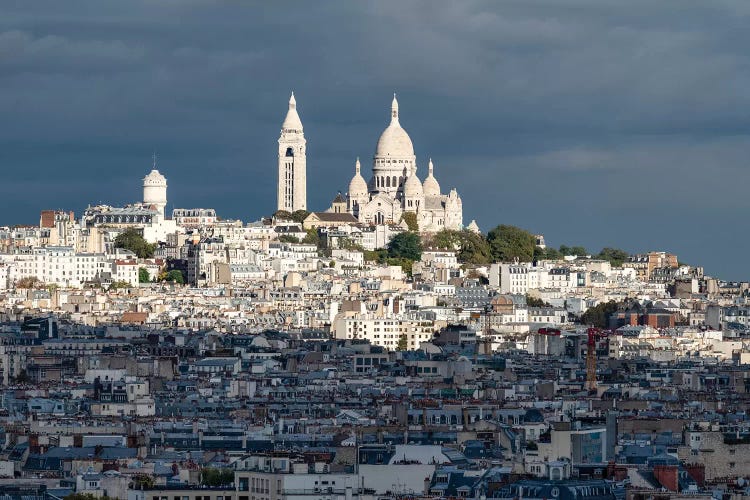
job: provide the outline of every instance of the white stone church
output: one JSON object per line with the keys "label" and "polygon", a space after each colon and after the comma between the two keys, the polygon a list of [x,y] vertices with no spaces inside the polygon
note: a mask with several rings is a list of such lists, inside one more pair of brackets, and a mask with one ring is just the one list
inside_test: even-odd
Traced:
{"label": "white stone church", "polygon": [[[434,232],[444,229],[463,229],[462,201],[456,190],[452,188],[448,194],[442,194],[440,186],[434,175],[433,161],[428,161],[428,175],[422,182],[417,175],[417,164],[412,141],[399,122],[399,105],[394,94],[391,109],[391,121],[378,140],[373,161],[372,176],[368,183],[362,175],[359,159],[355,163],[355,174],[350,183],[346,199],[346,210],[364,224],[377,224],[400,223],[405,212],[415,212],[420,231]],[[298,181],[306,178],[305,142],[299,117],[296,110],[296,102],[290,100],[290,109],[284,124],[279,142],[279,209],[294,210],[305,207],[305,188]]]}

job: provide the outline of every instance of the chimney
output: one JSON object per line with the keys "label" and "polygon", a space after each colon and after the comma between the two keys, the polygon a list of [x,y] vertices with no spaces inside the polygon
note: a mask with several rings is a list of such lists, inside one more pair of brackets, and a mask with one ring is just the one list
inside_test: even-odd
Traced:
{"label": "chimney", "polygon": [[674,465],[658,465],[653,468],[654,475],[660,485],[670,491],[677,492],[678,490],[678,467]]}
{"label": "chimney", "polygon": [[688,474],[697,484],[699,488],[704,487],[705,483],[705,465],[696,463],[686,465],[685,468]]}

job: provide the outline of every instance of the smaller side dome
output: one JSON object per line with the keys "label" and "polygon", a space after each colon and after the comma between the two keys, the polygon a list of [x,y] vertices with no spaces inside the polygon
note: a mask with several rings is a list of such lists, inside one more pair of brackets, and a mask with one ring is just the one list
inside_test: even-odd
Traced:
{"label": "smaller side dome", "polygon": [[416,174],[415,172],[408,176],[404,184],[403,192],[405,197],[408,198],[423,197],[423,189],[422,184]]}
{"label": "smaller side dome", "polygon": [[357,158],[355,165],[355,174],[350,182],[348,192],[349,196],[362,196],[368,194],[368,188],[367,184],[365,180],[361,174],[361,168],[359,158]]}
{"label": "smaller side dome", "polygon": [[440,196],[440,186],[437,180],[435,179],[433,169],[434,169],[433,164],[430,158],[428,165],[428,175],[424,182],[423,189],[425,196]]}

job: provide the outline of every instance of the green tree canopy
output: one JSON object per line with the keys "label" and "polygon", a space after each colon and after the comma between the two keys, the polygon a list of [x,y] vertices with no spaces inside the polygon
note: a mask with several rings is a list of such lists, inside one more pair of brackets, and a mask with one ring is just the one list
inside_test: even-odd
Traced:
{"label": "green tree canopy", "polygon": [[208,467],[201,470],[201,484],[213,487],[225,486],[233,484],[234,480],[234,473],[231,469],[225,468],[218,468]]}
{"label": "green tree canopy", "polygon": [[585,256],[589,255],[587,251],[584,247],[580,246],[575,246],[569,247],[565,245],[560,245],[559,252],[564,256]]}
{"label": "green tree canopy", "polygon": [[129,282],[122,280],[118,281],[116,281],[111,283],[109,287],[109,290],[111,290],[126,289],[131,287],[131,284]]}
{"label": "green tree canopy", "polygon": [[460,247],[460,241],[459,232],[454,230],[444,229],[432,235],[429,241],[429,243],[432,248],[444,250],[458,250]]}
{"label": "green tree canopy", "polygon": [[550,304],[546,302],[540,298],[531,296],[528,294],[526,294],[526,303],[528,307],[550,307]]}
{"label": "green tree canopy", "polygon": [[139,283],[148,283],[150,280],[150,275],[147,269],[143,267],[139,267]]}
{"label": "green tree canopy", "polygon": [[180,284],[185,284],[185,279],[182,272],[178,270],[174,269],[167,272],[163,280],[169,282],[174,282]]}
{"label": "green tree canopy", "polygon": [[321,239],[316,228],[311,228],[306,231],[306,236],[302,239],[302,243],[313,244],[319,247],[321,244]]}
{"label": "green tree canopy", "polygon": [[273,217],[274,218],[281,220],[285,220],[290,221],[294,219],[292,219],[292,215],[293,214],[288,211],[284,210],[276,210],[278,211],[274,212]]}
{"label": "green tree canopy", "polygon": [[411,211],[407,211],[402,214],[401,220],[407,224],[408,230],[416,233],[419,229],[416,213]]}
{"label": "green tree canopy", "polygon": [[467,264],[482,265],[489,264],[492,260],[492,256],[489,244],[483,235],[467,230],[460,231],[444,229],[434,234],[430,240],[430,246],[437,249],[456,251],[459,262]]}
{"label": "green tree canopy", "polygon": [[552,247],[547,247],[543,249],[539,247],[535,247],[534,254],[534,261],[543,260],[558,260],[563,259],[564,255],[556,249]]}
{"label": "green tree canopy", "polygon": [[138,258],[152,258],[154,254],[155,245],[148,243],[143,237],[139,230],[134,228],[128,228],[117,236],[115,240],[115,248],[123,248],[136,254]]}
{"label": "green tree canopy", "polygon": [[581,317],[581,323],[591,326],[602,328],[607,328],[609,325],[609,319],[610,315],[618,310],[621,305],[615,301],[610,301],[605,303],[604,302],[588,309]]}
{"label": "green tree canopy", "polygon": [[289,234],[283,234],[278,237],[278,241],[284,243],[299,243],[300,241],[297,237]]}
{"label": "green tree canopy", "polygon": [[408,340],[406,334],[402,334],[399,338],[397,346],[397,351],[404,351],[408,350]]}
{"label": "green tree canopy", "polygon": [[310,212],[306,210],[295,210],[291,215],[291,220],[295,221],[296,222],[301,223],[309,216]]}
{"label": "green tree canopy", "polygon": [[604,247],[599,253],[596,257],[599,259],[609,261],[612,266],[616,267],[620,267],[629,257],[629,253],[623,250],[609,247]]}
{"label": "green tree canopy", "polygon": [[419,235],[411,232],[403,232],[405,233],[400,233],[393,237],[388,245],[388,256],[394,258],[403,258],[415,261],[420,259],[423,249]]}
{"label": "green tree canopy", "polygon": [[459,244],[458,259],[462,263],[478,265],[484,265],[492,262],[492,254],[490,245],[483,235],[467,230],[463,230],[458,233]]}
{"label": "green tree canopy", "polygon": [[512,261],[516,258],[523,262],[529,262],[533,260],[536,246],[536,240],[535,236],[527,231],[517,227],[508,225],[500,225],[489,231],[487,239],[490,247],[492,257],[498,261]]}

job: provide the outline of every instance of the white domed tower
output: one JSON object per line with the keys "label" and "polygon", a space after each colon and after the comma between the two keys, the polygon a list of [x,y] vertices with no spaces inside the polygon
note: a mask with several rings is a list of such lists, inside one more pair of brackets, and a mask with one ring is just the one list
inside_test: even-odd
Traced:
{"label": "white domed tower", "polygon": [[164,219],[166,204],[167,206],[167,180],[156,168],[156,163],[154,159],[153,169],[143,180],[143,201],[144,205],[154,205],[160,214],[162,219]]}
{"label": "white domed tower", "polygon": [[355,174],[350,182],[347,199],[348,205],[348,212],[358,218],[359,213],[359,207],[369,202],[369,196],[367,184],[361,173],[361,165],[358,157],[355,163]]}
{"label": "white domed tower", "polygon": [[423,184],[424,197],[436,197],[441,195],[440,188],[439,184],[434,176],[433,165],[431,158],[428,164],[428,175]]}
{"label": "white domed tower", "polygon": [[278,161],[277,209],[292,212],[299,210],[306,210],[306,142],[301,121],[296,108],[296,100],[292,92],[289,102],[288,112],[283,123],[279,140]]}
{"label": "white domed tower", "polygon": [[403,192],[404,200],[403,207],[405,211],[417,212],[423,204],[424,200],[423,186],[416,174],[416,167],[414,172],[410,174],[408,172],[404,186]]}
{"label": "white domed tower", "polygon": [[399,107],[398,102],[394,93],[391,112],[391,122],[381,135],[378,141],[373,162],[373,176],[368,187],[372,194],[384,193],[391,197],[395,198],[404,180],[404,169],[409,176],[416,171],[416,159],[412,142],[408,134],[401,126],[399,120]]}

